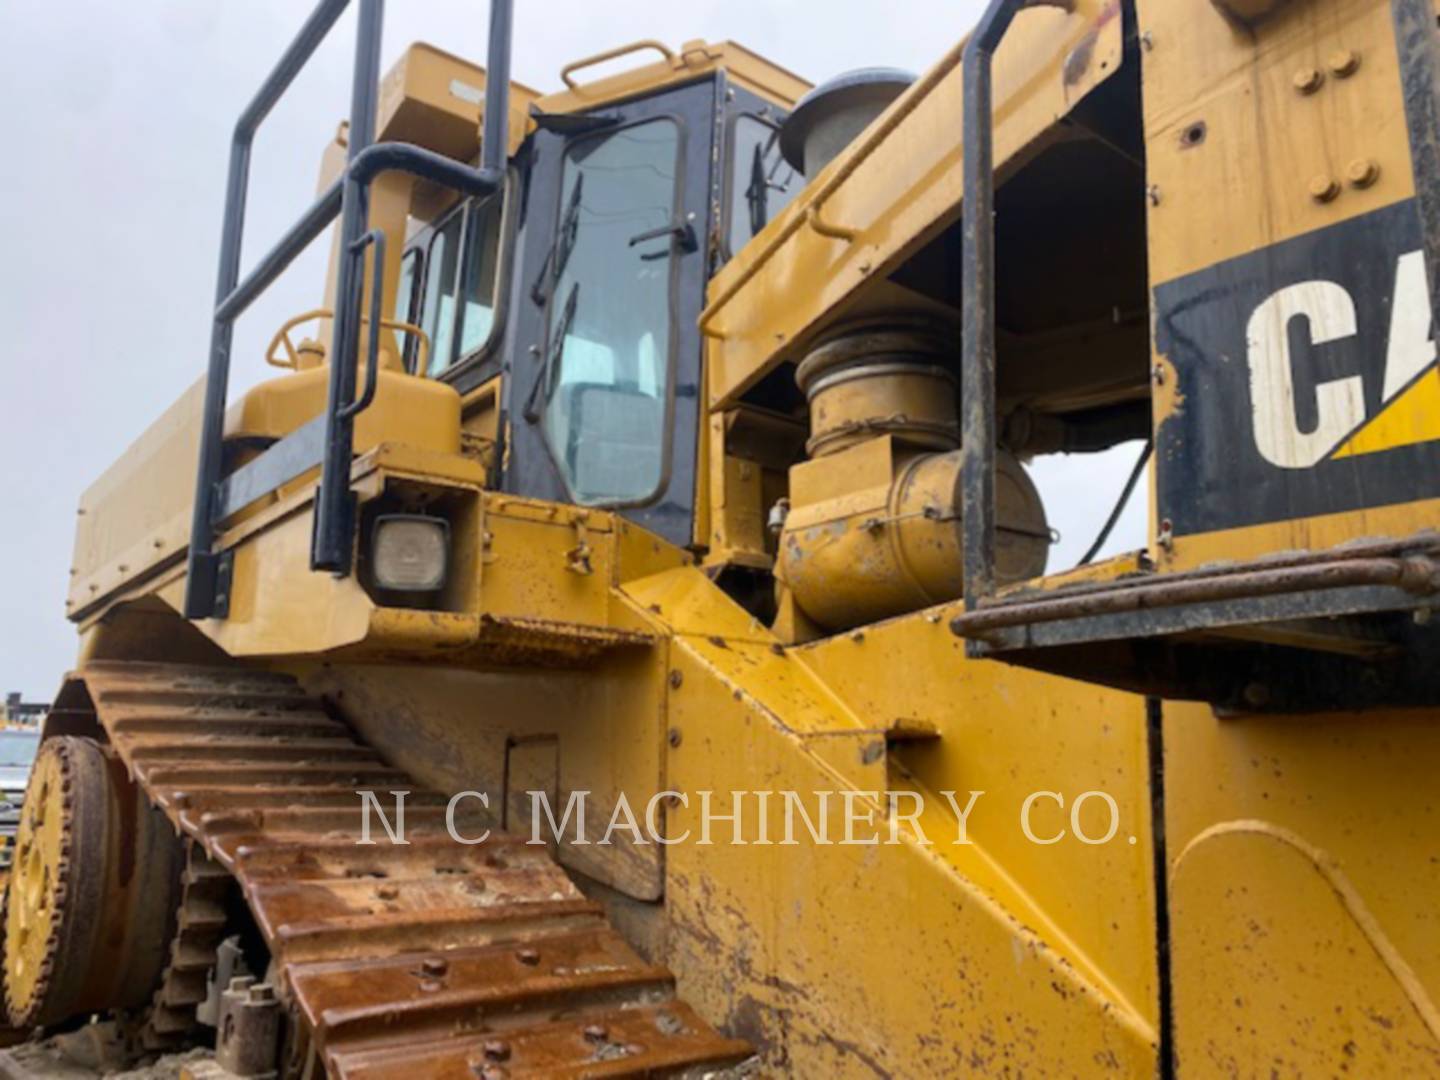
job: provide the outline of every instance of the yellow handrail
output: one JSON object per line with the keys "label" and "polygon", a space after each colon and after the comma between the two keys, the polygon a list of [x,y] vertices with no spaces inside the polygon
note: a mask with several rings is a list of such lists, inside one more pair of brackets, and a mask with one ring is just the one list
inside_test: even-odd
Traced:
{"label": "yellow handrail", "polygon": [[663,43],[650,39],[646,39],[612,49],[568,64],[560,72],[561,80],[572,90],[578,90],[581,84],[571,77],[576,71],[641,50],[650,49],[660,52],[668,62],[673,64],[677,58],[675,52]]}

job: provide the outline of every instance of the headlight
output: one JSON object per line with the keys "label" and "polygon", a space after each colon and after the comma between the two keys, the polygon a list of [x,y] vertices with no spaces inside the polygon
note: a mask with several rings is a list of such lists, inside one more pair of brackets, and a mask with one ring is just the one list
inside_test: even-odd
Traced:
{"label": "headlight", "polygon": [[376,519],[372,545],[372,563],[375,582],[383,590],[403,592],[432,592],[440,590],[446,584],[450,526],[444,519],[412,515],[388,515]]}

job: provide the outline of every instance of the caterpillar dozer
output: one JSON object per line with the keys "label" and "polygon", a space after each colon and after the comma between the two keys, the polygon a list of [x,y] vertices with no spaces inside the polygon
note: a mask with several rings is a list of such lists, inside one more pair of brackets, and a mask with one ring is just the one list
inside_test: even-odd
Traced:
{"label": "caterpillar dozer", "polygon": [[[81,648],[43,729],[5,900],[3,986],[11,1027],[85,1060],[131,1061],[182,1049],[194,1077],[1069,1076],[1440,1076],[1440,636],[1440,377],[1431,314],[1440,277],[1440,34],[1432,0],[994,0],[974,30],[919,77],[873,68],[814,86],[737,44],[639,42],[569,64],[552,93],[510,79],[511,0],[492,0],[486,67],[416,44],[380,78],[381,0],[359,0],[351,113],[323,157],[317,201],[248,272],[240,259],[254,134],[348,3],[322,0],[234,128],[208,372],[82,496],[67,607]],[[1142,551],[1051,566],[1055,523],[1030,476],[1036,461],[1130,444],[1139,459],[1124,491],[1097,469],[1085,495],[1102,510],[1140,485],[1150,510]],[[283,371],[243,393],[229,391],[234,321],[327,229],[333,250],[323,300],[279,329],[265,359]]]}

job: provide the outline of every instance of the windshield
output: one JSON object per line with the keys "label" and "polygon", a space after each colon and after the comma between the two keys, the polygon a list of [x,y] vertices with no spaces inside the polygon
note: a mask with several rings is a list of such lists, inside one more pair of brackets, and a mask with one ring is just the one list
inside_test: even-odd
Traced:
{"label": "windshield", "polygon": [[12,731],[0,731],[0,767],[28,767],[32,765],[37,750],[40,737],[38,732]]}
{"label": "windshield", "polygon": [[573,143],[566,155],[562,187],[562,241],[554,258],[546,374],[542,383],[544,432],[575,501],[582,504],[635,504],[653,496],[663,482],[672,343],[671,278],[680,131],[674,120],[662,118]]}

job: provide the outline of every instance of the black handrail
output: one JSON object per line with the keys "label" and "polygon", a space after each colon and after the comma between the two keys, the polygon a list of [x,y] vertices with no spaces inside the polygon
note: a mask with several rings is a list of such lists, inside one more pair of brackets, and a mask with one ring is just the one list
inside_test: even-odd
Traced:
{"label": "black handrail", "polygon": [[[356,501],[350,487],[355,411],[349,409],[355,398],[356,365],[331,362],[321,482],[316,499],[316,522],[312,540],[311,567],[345,577],[352,569]],[[483,168],[477,170],[417,146],[401,143],[373,144],[352,159],[344,181],[345,237],[352,213],[362,227],[368,219],[368,188],[382,172],[400,171],[448,186],[466,195],[484,197],[497,191],[503,182],[503,171],[489,173]],[[351,241],[345,245],[337,287],[334,357],[356,355],[360,332],[359,314],[364,278],[364,248]],[[494,0],[495,8],[507,6],[511,0]],[[371,337],[376,337],[378,322],[372,322]]]}
{"label": "black handrail", "polygon": [[962,490],[964,594],[968,610],[975,610],[995,593],[995,465],[997,445],[995,335],[994,183],[992,61],[1016,14],[1026,7],[1052,6],[1070,8],[1072,0],[993,0],[965,45],[962,60],[963,107],[962,300]]}
{"label": "black handrail", "polygon": [[[508,96],[513,0],[492,0],[487,85],[501,88],[499,108],[486,108],[482,169],[476,170],[412,145],[374,143],[384,0],[360,0],[352,84],[347,170],[241,282],[240,267],[251,150],[260,126],[348,6],[350,0],[322,0],[236,123],[232,140],[208,372],[203,412],[189,553],[185,616],[192,619],[224,616],[224,605],[217,602],[221,555],[214,551],[223,464],[223,433],[234,322],[337,217],[341,218],[342,253],[336,295],[335,335],[325,418],[325,444],[311,566],[347,575],[352,565],[355,502],[348,488],[355,416],[374,398],[371,385],[360,402],[355,401],[355,364],[341,361],[358,353],[370,185],[381,172],[398,170],[445,184],[468,194],[490,194],[499,188],[508,151]],[[378,308],[383,294],[383,239],[376,250],[372,305]],[[378,319],[373,321],[369,380],[378,379]]]}
{"label": "black handrail", "polygon": [[[333,218],[337,208],[330,192],[279,243],[239,292],[240,265],[252,146],[258,129],[349,5],[349,0],[322,0],[236,123],[232,138],[207,384],[204,403],[190,544],[185,616],[193,619],[213,616],[220,557],[213,550],[215,532],[213,505],[223,466],[223,434],[234,321]],[[362,88],[378,83],[378,43],[383,15],[383,0],[361,0],[352,93],[351,149],[373,129],[373,97]],[[354,108],[369,99],[370,123]]]}
{"label": "black handrail", "polygon": [[365,386],[359,398],[340,409],[337,415],[340,420],[350,420],[366,409],[373,403],[378,387],[380,329],[383,317],[384,269],[386,244],[384,230],[372,229],[359,239],[349,251],[359,258],[368,247],[373,247],[372,268],[372,282],[366,378]]}

